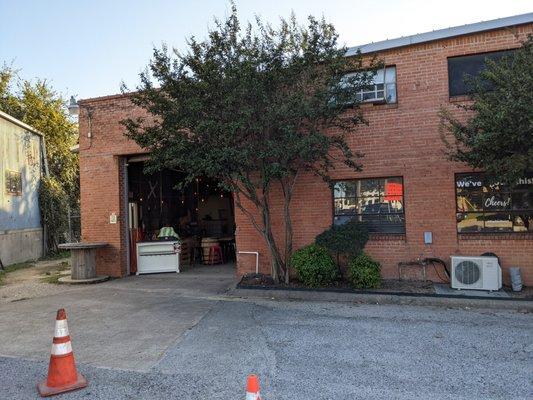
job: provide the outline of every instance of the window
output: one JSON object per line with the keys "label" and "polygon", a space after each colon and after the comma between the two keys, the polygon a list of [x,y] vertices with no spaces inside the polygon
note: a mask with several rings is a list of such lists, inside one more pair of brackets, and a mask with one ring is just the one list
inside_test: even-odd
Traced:
{"label": "window", "polygon": [[[369,85],[363,88],[356,96],[357,101],[364,102],[377,102],[396,103],[397,99],[396,92],[396,68],[392,66],[376,71],[372,79],[372,84]],[[363,73],[361,72],[355,72],[345,75],[348,77]]]}
{"label": "window", "polygon": [[334,224],[338,225],[343,224],[354,218],[359,221],[366,222],[371,232],[390,233],[405,233],[404,201],[403,196],[403,179],[399,176],[390,178],[362,179],[336,182],[333,189],[334,205]]}
{"label": "window", "polygon": [[7,170],[5,173],[6,190],[7,194],[19,196],[22,194],[22,180],[20,172]]}
{"label": "window", "polygon": [[496,52],[448,58],[449,97],[469,94],[471,90],[469,86],[468,79],[477,77],[485,68],[485,60],[488,58],[496,61],[505,56],[513,54],[513,50],[506,51],[500,51]]}
{"label": "window", "polygon": [[489,184],[485,182],[483,174],[479,173],[456,174],[457,232],[462,233],[507,232],[533,232],[533,174],[518,180],[517,185],[511,188],[507,185],[501,183]]}

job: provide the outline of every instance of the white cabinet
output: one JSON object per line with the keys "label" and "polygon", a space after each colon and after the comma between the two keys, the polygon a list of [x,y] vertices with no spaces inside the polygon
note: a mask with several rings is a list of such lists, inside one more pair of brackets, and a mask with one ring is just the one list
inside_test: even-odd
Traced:
{"label": "white cabinet", "polygon": [[137,242],[137,275],[148,273],[171,272],[180,272],[179,266],[180,254],[180,243],[177,241],[156,241],[152,242]]}

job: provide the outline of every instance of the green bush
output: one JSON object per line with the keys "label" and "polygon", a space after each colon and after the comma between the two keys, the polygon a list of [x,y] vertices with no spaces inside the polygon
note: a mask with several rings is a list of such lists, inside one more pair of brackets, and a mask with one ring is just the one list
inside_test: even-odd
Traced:
{"label": "green bush", "polygon": [[348,272],[350,284],[355,288],[366,289],[380,288],[381,284],[381,276],[380,271],[381,265],[365,253],[361,253],[350,261]]}
{"label": "green bush", "polygon": [[297,271],[300,281],[307,286],[314,287],[324,286],[329,284],[336,280],[338,276],[337,269],[333,260],[330,254],[326,248],[313,244],[312,244],[298,250],[292,255],[291,262],[291,266]]}
{"label": "green bush", "polygon": [[66,235],[68,231],[68,197],[61,185],[54,177],[43,178],[39,190],[39,198],[41,221],[45,229],[46,236],[47,250],[55,254],[58,253],[58,244],[63,243],[66,239]]}
{"label": "green bush", "polygon": [[330,251],[335,255],[344,254],[351,256],[355,256],[361,252],[368,241],[369,235],[366,225],[355,220],[353,220],[341,225],[333,225],[332,227],[318,235],[315,240],[317,244],[328,249]]}
{"label": "green bush", "polygon": [[342,263],[344,266],[343,259],[352,258],[361,253],[369,238],[369,233],[366,225],[353,219],[343,225],[334,225],[317,236],[315,242],[319,245],[329,250],[336,259],[338,268],[339,275],[343,278]]}

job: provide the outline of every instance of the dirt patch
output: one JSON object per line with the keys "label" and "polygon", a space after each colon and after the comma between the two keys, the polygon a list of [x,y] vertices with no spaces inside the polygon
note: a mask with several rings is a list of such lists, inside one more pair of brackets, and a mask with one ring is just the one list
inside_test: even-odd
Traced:
{"label": "dirt patch", "polygon": [[1,274],[2,278],[0,286],[0,303],[18,301],[22,301],[27,299],[61,292],[73,289],[64,285],[55,284],[61,276],[70,274],[70,260],[63,258],[17,264],[6,267],[6,271]]}

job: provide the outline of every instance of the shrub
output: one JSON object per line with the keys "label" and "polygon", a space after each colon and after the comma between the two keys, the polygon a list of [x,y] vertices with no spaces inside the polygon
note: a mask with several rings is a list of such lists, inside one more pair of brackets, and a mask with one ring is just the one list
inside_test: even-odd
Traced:
{"label": "shrub", "polygon": [[334,261],[326,248],[313,244],[312,244],[298,250],[292,255],[291,262],[291,266],[294,267],[298,274],[299,280],[307,286],[314,287],[324,286],[329,284],[336,280],[338,275]]}
{"label": "shrub", "polygon": [[365,253],[361,253],[350,261],[348,272],[350,284],[355,288],[366,289],[379,288],[381,285],[380,264]]}
{"label": "shrub", "polygon": [[336,257],[339,270],[339,274],[343,275],[340,264],[340,256],[345,255],[351,258],[361,253],[367,242],[369,237],[369,234],[366,225],[355,220],[352,220],[342,225],[334,225],[316,237],[315,241],[318,245],[326,248]]}
{"label": "shrub", "polygon": [[66,234],[68,230],[68,197],[61,185],[54,177],[43,178],[39,190],[39,199],[41,219],[43,226],[45,227],[47,250],[53,253],[58,253],[58,245],[66,240]]}
{"label": "shrub", "polygon": [[318,245],[326,248],[336,254],[346,254],[350,256],[354,256],[358,254],[362,251],[368,240],[369,236],[366,225],[355,220],[353,220],[341,225],[333,225],[332,227],[318,235],[315,240]]}

